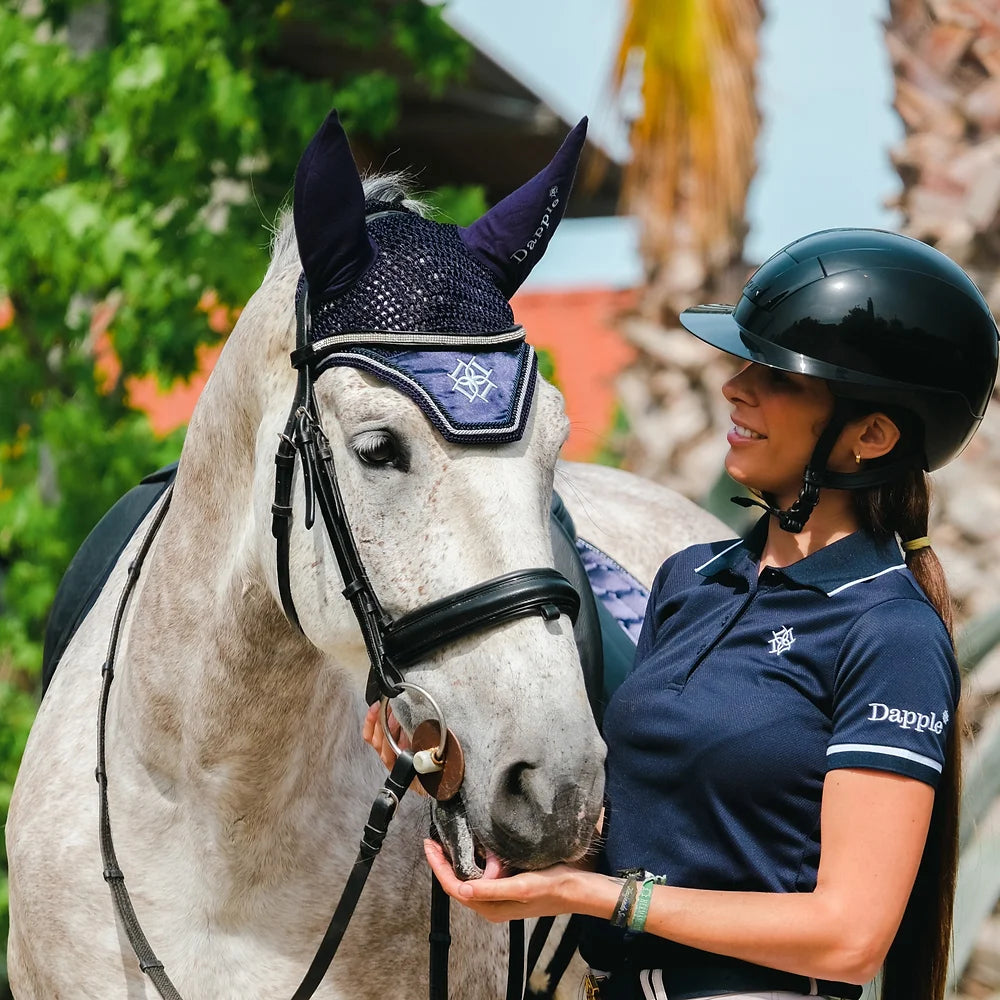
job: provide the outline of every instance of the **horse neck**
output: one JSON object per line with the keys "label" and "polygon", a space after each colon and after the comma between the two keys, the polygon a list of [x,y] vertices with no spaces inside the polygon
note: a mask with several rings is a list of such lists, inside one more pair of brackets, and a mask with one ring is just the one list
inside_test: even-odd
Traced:
{"label": "horse neck", "polygon": [[125,670],[117,704],[117,724],[129,727],[143,767],[178,785],[190,782],[191,773],[214,776],[207,787],[193,789],[195,795],[225,797],[225,808],[268,809],[276,797],[304,794],[304,787],[288,785],[287,774],[299,772],[305,781],[312,768],[295,766],[296,759],[326,758],[346,727],[329,725],[330,718],[346,719],[359,714],[358,697],[337,669],[289,625],[272,594],[256,547],[253,506],[255,442],[267,406],[261,385],[287,382],[290,406],[294,379],[266,377],[267,357],[254,371],[251,330],[235,330],[200,400],[190,426],[169,511],[144,572],[129,631]]}

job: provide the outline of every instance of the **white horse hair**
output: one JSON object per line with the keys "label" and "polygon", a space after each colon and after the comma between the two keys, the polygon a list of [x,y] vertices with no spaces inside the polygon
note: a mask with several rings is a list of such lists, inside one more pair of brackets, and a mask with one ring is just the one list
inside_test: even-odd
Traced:
{"label": "white horse hair", "polygon": [[[295,391],[293,301],[300,267],[290,218],[280,224],[269,269],[231,336],[192,416],[171,503],[126,614],[107,722],[110,811],[116,849],[141,926],[184,1000],[283,1000],[295,991],[314,954],[355,856],[370,804],[386,775],[376,755],[360,738],[368,661],[322,525],[307,533],[302,523],[302,476],[297,476],[289,574],[304,635],[289,625],[280,608],[271,522],[275,447]],[[317,394],[359,551],[385,608],[394,616],[510,570],[553,565],[548,520],[554,477],[581,533],[648,583],[662,559],[678,548],[724,531],[713,519],[670,491],[607,468],[556,464],[568,428],[560,393],[539,378],[526,435],[512,445],[468,447],[445,442],[407,397],[357,370],[335,367],[318,378]],[[128,546],[60,663],[31,732],[6,825],[10,880],[9,976],[16,1000],[156,1000],[156,990],[139,969],[102,878],[95,768],[98,695],[112,617],[144,526]],[[602,792],[604,749],[589,710],[569,620],[532,617],[467,637],[409,669],[406,677],[431,692],[466,751],[466,776],[459,802],[445,817],[452,852],[497,851],[499,821],[509,824],[507,841],[530,845],[507,861],[525,868],[580,857],[588,847]],[[376,1000],[426,995],[429,875],[421,853],[433,806],[412,794],[401,806],[335,962],[315,996],[320,1000]],[[492,1000],[505,993],[507,930],[452,907],[451,997]],[[407,447],[409,470],[370,467],[361,460],[388,428]],[[402,696],[395,708],[407,730],[430,714],[425,705]],[[401,193],[397,178],[368,183],[381,198]]]}

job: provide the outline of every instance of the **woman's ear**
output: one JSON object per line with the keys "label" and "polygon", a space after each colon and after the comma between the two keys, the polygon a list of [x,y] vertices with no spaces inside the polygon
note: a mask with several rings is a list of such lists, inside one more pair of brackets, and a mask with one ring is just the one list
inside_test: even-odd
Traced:
{"label": "woman's ear", "polygon": [[884,413],[876,412],[866,416],[857,422],[856,447],[855,452],[863,461],[882,457],[890,453],[900,439],[901,433],[896,423]]}

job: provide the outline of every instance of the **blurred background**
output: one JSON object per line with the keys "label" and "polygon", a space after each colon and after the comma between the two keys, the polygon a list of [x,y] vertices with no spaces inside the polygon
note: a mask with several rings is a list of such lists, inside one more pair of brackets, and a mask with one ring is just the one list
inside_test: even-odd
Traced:
{"label": "blurred background", "polygon": [[[700,301],[734,301],[751,268],[794,237],[828,226],[878,226],[917,236],[949,254],[971,273],[997,313],[1000,293],[1000,2],[991,0],[366,0],[1,0],[0,5],[0,809],[4,813],[37,700],[42,634],[55,587],[78,545],[112,502],[145,474],[177,456],[196,397],[244,303],[263,278],[274,217],[288,200],[297,157],[331,105],[338,106],[363,169],[407,170],[441,219],[466,224],[544,165],[570,126],[587,113],[592,127],[569,213],[546,256],[514,300],[514,311],[565,396],[573,429],[565,457],[618,464],[672,486],[740,527],[722,469],[728,411],[719,391],[730,362],[677,328],[678,311]],[[967,770],[952,986],[963,997],[1000,997],[1000,816],[1000,714],[992,709],[1000,678],[1000,407],[994,407],[972,447],[937,477],[935,542],[956,595],[973,730]],[[6,878],[0,884],[0,936],[6,940]]]}

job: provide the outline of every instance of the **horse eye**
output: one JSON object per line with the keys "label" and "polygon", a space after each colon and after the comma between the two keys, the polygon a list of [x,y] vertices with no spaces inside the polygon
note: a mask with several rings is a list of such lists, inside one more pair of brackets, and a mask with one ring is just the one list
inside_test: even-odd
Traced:
{"label": "horse eye", "polygon": [[365,465],[374,468],[391,467],[406,471],[406,456],[397,438],[390,432],[383,430],[365,432],[357,436],[351,444],[360,462]]}

